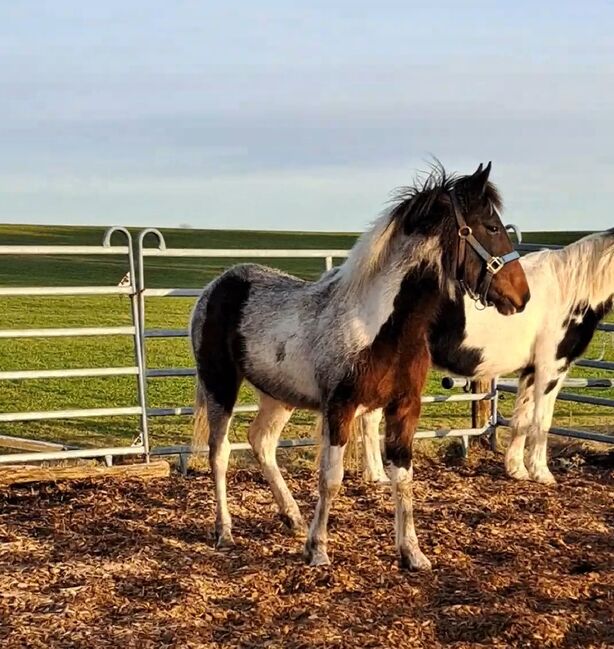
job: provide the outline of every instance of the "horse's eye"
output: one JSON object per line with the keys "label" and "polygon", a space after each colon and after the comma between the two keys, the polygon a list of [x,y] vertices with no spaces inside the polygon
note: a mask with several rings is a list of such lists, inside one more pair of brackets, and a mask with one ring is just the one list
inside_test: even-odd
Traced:
{"label": "horse's eye", "polygon": [[495,234],[499,232],[499,226],[495,225],[486,225],[486,229],[491,233]]}

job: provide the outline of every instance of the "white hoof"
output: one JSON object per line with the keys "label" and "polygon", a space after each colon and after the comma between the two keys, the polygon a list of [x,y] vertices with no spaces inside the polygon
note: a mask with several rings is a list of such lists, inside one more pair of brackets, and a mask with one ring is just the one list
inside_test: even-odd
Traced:
{"label": "white hoof", "polygon": [[556,485],[556,480],[547,466],[542,466],[529,470],[530,479],[541,484],[548,485]]}
{"label": "white hoof", "polygon": [[381,484],[390,484],[390,478],[383,472],[379,473],[375,473],[365,472],[363,476],[364,481],[368,483]]}
{"label": "white hoof", "polygon": [[235,543],[230,530],[226,528],[221,531],[222,532],[217,533],[216,546],[217,549],[225,549],[234,547]]}
{"label": "white hoof", "polygon": [[530,476],[528,471],[523,463],[519,464],[515,463],[510,465],[506,465],[506,472],[508,476],[516,480],[528,480]]}
{"label": "white hoof", "polygon": [[325,548],[319,547],[308,539],[305,545],[304,552],[303,554],[305,561],[308,565],[313,567],[330,565],[331,563]]}
{"label": "white hoof", "polygon": [[326,552],[317,552],[313,554],[309,563],[310,567],[325,566],[332,564]]}
{"label": "white hoof", "polygon": [[283,522],[287,527],[291,534],[297,537],[305,537],[307,533],[307,527],[300,513],[298,514],[291,514],[281,513],[280,516]]}
{"label": "white hoof", "polygon": [[412,571],[429,571],[432,569],[432,565],[430,561],[422,552],[418,547],[412,550],[406,549],[400,549],[400,564],[402,568]]}

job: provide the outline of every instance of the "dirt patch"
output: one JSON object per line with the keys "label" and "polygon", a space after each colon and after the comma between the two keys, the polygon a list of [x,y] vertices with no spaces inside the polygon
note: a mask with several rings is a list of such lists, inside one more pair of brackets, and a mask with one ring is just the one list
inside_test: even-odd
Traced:
{"label": "dirt patch", "polygon": [[[399,571],[393,544],[393,513],[389,488],[366,485],[350,474],[332,512],[330,530],[331,568],[312,569],[302,565],[300,540],[289,537],[276,514],[268,488],[255,469],[231,472],[229,489],[237,548],[224,552],[214,551],[212,531],[214,508],[210,477],[204,474],[143,482],[103,480],[66,484],[17,487],[0,492],[0,643],[2,647],[81,647],[282,647],[290,649],[313,647],[601,647],[614,646],[614,474],[610,463],[588,463],[559,468],[557,488],[514,482],[503,476],[500,458],[478,450],[467,465],[454,466],[423,460],[416,468],[416,519],[423,550],[433,562],[434,572],[424,576]],[[308,520],[315,504],[315,476],[304,470],[291,473],[287,480]]]}

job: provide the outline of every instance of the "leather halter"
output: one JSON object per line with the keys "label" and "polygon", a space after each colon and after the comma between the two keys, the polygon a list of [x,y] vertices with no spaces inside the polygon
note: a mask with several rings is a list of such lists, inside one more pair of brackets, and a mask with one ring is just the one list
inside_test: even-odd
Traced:
{"label": "leather halter", "polygon": [[[462,214],[454,189],[449,194],[457,223],[459,240],[457,254],[456,278],[465,294],[475,301],[476,305],[480,304],[485,308],[491,305],[488,301],[487,296],[493,277],[508,263],[520,258],[519,253],[514,250],[502,256],[493,256],[485,249],[475,237]],[[484,273],[482,278],[475,289],[470,287],[466,279],[466,246],[467,242],[484,262]]]}

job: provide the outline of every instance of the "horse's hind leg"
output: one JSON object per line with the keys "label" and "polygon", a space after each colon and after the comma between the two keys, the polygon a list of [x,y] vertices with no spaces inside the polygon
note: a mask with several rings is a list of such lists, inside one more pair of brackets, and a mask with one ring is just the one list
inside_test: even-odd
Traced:
{"label": "horse's hind leg", "polygon": [[305,532],[305,525],[298,507],[277,465],[276,456],[277,443],[282,430],[293,412],[292,408],[261,393],[259,410],[249,429],[248,438],[263,473],[269,484],[283,520],[294,533],[301,534]]}
{"label": "horse's hind leg", "polygon": [[327,554],[327,523],[333,499],[339,492],[344,473],[343,458],[350,432],[354,411],[350,413],[337,412],[325,414],[323,418],[319,476],[318,486],[319,490],[319,498],[310,528],[304,550],[304,558],[311,566],[328,565],[330,561]]}
{"label": "horse's hind leg", "polygon": [[208,402],[209,438],[209,460],[215,485],[216,507],[216,519],[215,523],[216,545],[219,548],[232,546],[234,543],[231,531],[231,519],[228,507],[226,477],[230,451],[230,444],[228,438],[228,431],[232,415],[210,398]]}
{"label": "horse's hind leg", "polygon": [[228,507],[226,478],[230,449],[228,431],[241,380],[234,368],[229,367],[227,371],[221,373],[222,379],[216,384],[218,388],[222,385],[227,389],[223,395],[218,391],[217,395],[207,390],[204,379],[199,370],[195,411],[195,421],[192,445],[197,452],[207,441],[209,448],[209,461],[215,486],[216,508],[215,534],[217,547],[233,546],[231,530],[231,519]]}

